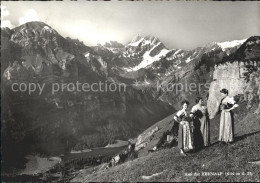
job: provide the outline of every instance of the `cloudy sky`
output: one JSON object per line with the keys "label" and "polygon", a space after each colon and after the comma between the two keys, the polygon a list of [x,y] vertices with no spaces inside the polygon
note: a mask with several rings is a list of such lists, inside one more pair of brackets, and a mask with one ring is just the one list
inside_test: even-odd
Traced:
{"label": "cloudy sky", "polygon": [[260,2],[205,2],[153,1],[136,2],[126,1],[114,1],[110,2],[90,1],[73,2],[69,1],[58,2],[54,1],[46,2],[29,2],[19,1],[17,2],[1,2],[1,27],[7,26],[12,28],[30,21],[43,21],[58,31],[62,36],[81,39],[87,45],[91,46],[100,43],[111,40],[115,40],[124,44],[130,41],[135,35],[139,34],[143,36],[148,35],[152,35],[157,37],[169,48],[173,48],[192,49],[214,41],[218,42],[223,41],[244,39],[254,35],[260,35]]}

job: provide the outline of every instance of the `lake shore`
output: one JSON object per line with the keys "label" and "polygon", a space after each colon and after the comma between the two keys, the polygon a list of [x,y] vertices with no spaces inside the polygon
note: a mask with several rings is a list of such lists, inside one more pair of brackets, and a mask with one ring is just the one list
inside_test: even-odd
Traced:
{"label": "lake shore", "polygon": [[25,166],[26,166],[24,170],[23,170],[18,174],[23,175],[34,175],[40,173],[44,173],[46,172],[56,165],[57,164],[62,162],[60,161],[62,161],[60,157],[48,157],[50,158],[44,157],[40,157],[36,155],[29,155],[25,158],[29,160],[28,161]]}

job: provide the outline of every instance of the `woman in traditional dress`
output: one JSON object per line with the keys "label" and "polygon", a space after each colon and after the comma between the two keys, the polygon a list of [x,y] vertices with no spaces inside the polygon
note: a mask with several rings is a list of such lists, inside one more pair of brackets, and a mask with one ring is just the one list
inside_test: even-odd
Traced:
{"label": "woman in traditional dress", "polygon": [[206,106],[203,105],[203,101],[201,97],[198,97],[195,102],[196,102],[196,105],[192,107],[191,114],[190,114],[193,119],[194,123],[194,140],[195,148],[197,148],[199,149],[205,146],[209,146],[210,144],[210,129],[209,118]]}
{"label": "woman in traditional dress", "polygon": [[220,91],[223,97],[220,104],[221,115],[220,120],[219,139],[220,142],[231,143],[234,141],[234,123],[233,112],[232,110],[239,106],[238,105],[233,97],[228,96],[228,91],[227,89],[223,89]]}
{"label": "woman in traditional dress", "polygon": [[182,104],[182,109],[178,111],[174,117],[174,120],[179,123],[178,138],[178,147],[180,150],[181,155],[187,156],[186,155],[184,151],[185,150],[190,150],[194,148],[193,145],[191,129],[190,124],[190,120],[187,110],[189,103],[188,101],[183,101]]}

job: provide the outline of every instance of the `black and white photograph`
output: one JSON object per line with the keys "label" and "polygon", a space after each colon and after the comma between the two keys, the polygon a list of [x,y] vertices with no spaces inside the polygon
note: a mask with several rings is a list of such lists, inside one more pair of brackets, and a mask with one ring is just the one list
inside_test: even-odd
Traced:
{"label": "black and white photograph", "polygon": [[1,1],[1,182],[260,182],[260,1],[198,1],[148,0],[75,1],[65,0],[63,1]]}

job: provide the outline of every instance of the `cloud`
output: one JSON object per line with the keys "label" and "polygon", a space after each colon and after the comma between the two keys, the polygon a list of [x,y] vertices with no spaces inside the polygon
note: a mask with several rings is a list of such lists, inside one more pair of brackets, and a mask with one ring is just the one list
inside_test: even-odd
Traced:
{"label": "cloud", "polygon": [[9,10],[7,10],[6,6],[1,5],[1,19],[4,17],[8,16],[10,14]]}
{"label": "cloud", "polygon": [[6,19],[6,17],[10,15],[10,13],[8,9],[7,10],[6,6],[1,5],[0,8],[1,6],[1,27],[5,27],[14,28],[14,26],[11,22],[11,21]]}
{"label": "cloud", "polygon": [[3,20],[2,22],[1,20],[1,27],[8,27],[12,29],[13,27],[14,29],[14,25],[10,22],[12,21],[7,20]]}
{"label": "cloud", "polygon": [[30,9],[25,12],[23,17],[19,18],[19,21],[20,25],[28,22],[34,21],[38,21],[39,19],[38,20],[38,15],[36,11],[34,9]]}

